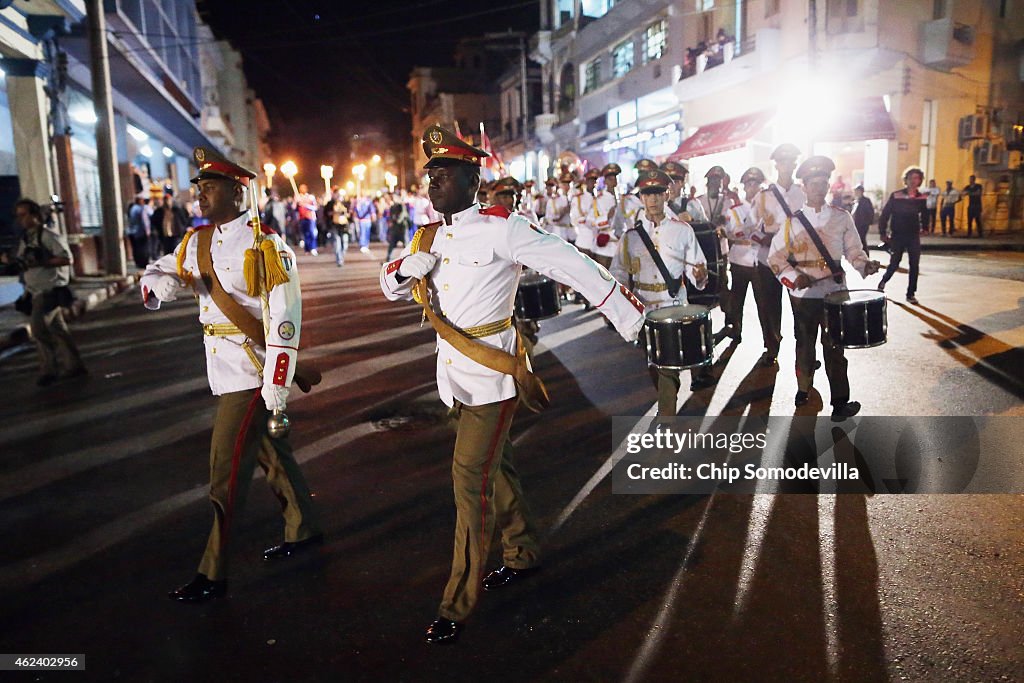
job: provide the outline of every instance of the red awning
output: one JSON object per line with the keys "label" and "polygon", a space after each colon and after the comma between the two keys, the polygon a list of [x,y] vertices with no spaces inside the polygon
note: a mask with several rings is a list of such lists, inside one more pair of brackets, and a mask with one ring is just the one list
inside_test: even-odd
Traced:
{"label": "red awning", "polygon": [[701,126],[696,133],[682,142],[678,149],[669,156],[669,160],[683,160],[739,148],[743,146],[766,125],[775,113],[775,109],[768,109],[759,112],[712,124]]}
{"label": "red awning", "polygon": [[822,131],[816,136],[819,140],[829,142],[842,142],[878,139],[896,139],[896,131],[890,114],[886,111],[883,100],[879,98],[867,98],[855,101],[843,106],[842,111],[832,121],[828,122]]}

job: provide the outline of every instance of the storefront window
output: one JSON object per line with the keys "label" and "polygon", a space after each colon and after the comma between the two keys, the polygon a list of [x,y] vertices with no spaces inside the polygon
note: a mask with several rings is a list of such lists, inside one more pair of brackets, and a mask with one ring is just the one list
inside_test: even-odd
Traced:
{"label": "storefront window", "polygon": [[612,52],[612,60],[613,76],[617,78],[625,75],[634,67],[634,46],[632,40],[627,40],[615,46]]}
{"label": "storefront window", "polygon": [[643,50],[643,62],[646,63],[660,59],[664,53],[666,46],[666,40],[667,24],[663,18],[647,27],[644,33]]}

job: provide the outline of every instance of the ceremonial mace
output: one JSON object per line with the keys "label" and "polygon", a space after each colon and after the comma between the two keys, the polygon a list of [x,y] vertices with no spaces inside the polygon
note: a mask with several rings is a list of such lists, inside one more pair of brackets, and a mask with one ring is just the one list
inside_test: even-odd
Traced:
{"label": "ceremonial mace", "polygon": [[[270,333],[270,318],[269,301],[266,283],[266,266],[262,257],[256,260],[257,264],[258,276],[257,280],[260,284],[260,295],[262,319],[265,336]],[[282,438],[288,435],[290,428],[290,420],[284,411],[280,409],[274,409],[267,421],[268,434],[273,438]],[[253,227],[255,247],[259,252],[261,243],[264,239],[255,194],[250,186],[249,201]]]}

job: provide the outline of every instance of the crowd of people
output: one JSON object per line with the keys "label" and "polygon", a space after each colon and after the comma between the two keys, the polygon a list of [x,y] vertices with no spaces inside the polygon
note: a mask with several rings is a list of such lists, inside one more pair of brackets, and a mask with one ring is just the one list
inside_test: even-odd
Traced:
{"label": "crowd of people", "polygon": [[350,196],[337,186],[333,187],[330,194],[318,198],[308,191],[307,185],[301,183],[298,187],[298,195],[283,198],[271,188],[265,191],[261,209],[261,220],[294,247],[298,247],[308,254],[319,255],[321,249],[330,246],[339,267],[343,265],[350,245],[357,245],[362,253],[369,254],[371,241],[388,244],[388,259],[398,244],[407,244],[416,228],[437,220],[437,215],[426,196],[426,189],[413,184],[410,189],[391,192],[359,193]]}

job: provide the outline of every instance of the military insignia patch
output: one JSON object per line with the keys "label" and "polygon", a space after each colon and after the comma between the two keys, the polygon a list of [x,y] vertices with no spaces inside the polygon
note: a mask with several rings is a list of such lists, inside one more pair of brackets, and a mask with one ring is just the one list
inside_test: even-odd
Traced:
{"label": "military insignia patch", "polygon": [[656,178],[659,176],[658,175],[657,171],[652,171],[647,172],[647,176],[650,178]]}
{"label": "military insignia patch", "polygon": [[278,328],[278,332],[280,337],[285,340],[289,340],[293,338],[296,332],[295,325],[289,321],[283,321]]}
{"label": "military insignia patch", "polygon": [[205,161],[205,150],[202,148],[197,148],[195,151],[195,160],[201,163]]}
{"label": "military insignia patch", "polygon": [[438,130],[434,130],[430,132],[429,137],[430,141],[435,144],[439,144],[442,140],[442,133]]}
{"label": "military insignia patch", "polygon": [[448,152],[450,148],[444,147],[440,147],[440,146],[434,148],[434,153],[437,154],[443,154]]}
{"label": "military insignia patch", "polygon": [[284,251],[279,251],[282,263],[286,271],[290,272],[292,265],[292,259],[289,253]]}

